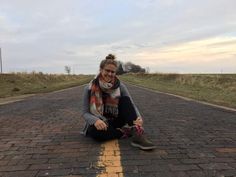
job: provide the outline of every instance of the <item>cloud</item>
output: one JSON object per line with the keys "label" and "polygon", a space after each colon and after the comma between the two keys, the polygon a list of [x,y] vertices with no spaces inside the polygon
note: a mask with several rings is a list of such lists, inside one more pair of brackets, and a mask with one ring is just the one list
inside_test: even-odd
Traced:
{"label": "cloud", "polygon": [[[155,68],[159,68],[163,67],[172,66],[173,70],[175,65],[176,67],[175,71],[181,72],[185,71],[178,70],[177,66],[181,65],[183,70],[183,68],[193,68],[199,66],[198,70],[201,71],[200,65],[205,66],[215,65],[216,63],[220,64],[222,68],[227,67],[227,65],[236,66],[236,60],[232,58],[236,55],[235,49],[236,47],[236,37],[219,37],[215,38],[212,38],[183,43],[157,49],[153,48],[135,54],[135,60],[142,65],[150,66],[153,71]],[[235,72],[235,68],[233,71],[231,68],[231,72]]]}
{"label": "cloud", "polygon": [[[213,63],[219,63],[226,68],[229,65],[234,66],[235,52],[234,54],[235,43],[236,15],[235,11],[236,1],[232,0],[220,0],[216,1],[210,0],[189,1],[185,0],[153,0],[143,1],[127,0],[115,1],[99,0],[98,4],[90,0],[86,1],[45,0],[39,1],[24,0],[20,1],[16,0],[1,0],[0,13],[0,46],[3,50],[4,68],[9,71],[13,68],[37,68],[48,71],[50,67],[52,72],[63,72],[64,65],[77,65],[78,71],[89,73],[95,73],[100,60],[104,58],[108,53],[114,53],[123,62],[130,61],[147,67],[151,67],[151,71],[161,70],[182,72],[191,71],[190,68],[194,71],[202,71],[200,65],[209,65]],[[208,66],[210,71],[217,70]],[[225,60],[230,61],[228,65]],[[200,66],[196,69],[194,66]]]}

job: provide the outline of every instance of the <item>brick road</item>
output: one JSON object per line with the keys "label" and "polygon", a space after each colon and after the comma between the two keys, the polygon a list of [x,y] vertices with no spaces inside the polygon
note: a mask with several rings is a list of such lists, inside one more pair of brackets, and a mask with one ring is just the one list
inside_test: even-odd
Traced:
{"label": "brick road", "polygon": [[[164,94],[152,92],[132,86],[128,86],[132,96],[144,118],[146,134],[151,138],[158,147],[156,150],[148,152],[141,151],[130,146],[128,139],[118,141],[119,146],[114,155],[111,150],[104,154],[111,158],[114,156],[120,156],[120,167],[113,167],[114,171],[109,176],[139,177],[143,176],[148,177],[207,177],[218,176],[216,177],[236,176],[236,112],[205,105],[191,101],[184,100],[176,97]],[[81,100],[83,87],[77,87],[63,91],[33,96],[21,101],[0,106],[0,177],[41,177],[46,176],[69,177],[96,176],[102,173],[105,167],[98,165],[99,158],[104,150],[103,145],[81,135],[80,134],[84,122],[80,116],[82,103]]]}

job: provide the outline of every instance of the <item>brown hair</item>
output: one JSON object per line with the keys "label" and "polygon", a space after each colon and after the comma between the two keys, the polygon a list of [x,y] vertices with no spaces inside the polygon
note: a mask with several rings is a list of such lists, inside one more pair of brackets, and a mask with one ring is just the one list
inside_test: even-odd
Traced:
{"label": "brown hair", "polygon": [[105,65],[109,64],[113,64],[114,66],[118,67],[118,64],[116,60],[114,59],[116,59],[115,55],[111,54],[110,54],[108,55],[107,55],[105,59],[101,61],[100,65],[100,69],[102,69],[106,66]]}

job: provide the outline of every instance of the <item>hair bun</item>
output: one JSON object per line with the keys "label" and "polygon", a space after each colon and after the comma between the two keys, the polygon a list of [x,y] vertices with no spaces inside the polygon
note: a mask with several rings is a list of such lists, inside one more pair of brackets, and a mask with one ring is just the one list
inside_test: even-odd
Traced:
{"label": "hair bun", "polygon": [[110,59],[111,60],[115,60],[116,56],[115,58],[115,55],[111,54],[109,54],[106,56],[106,60]]}

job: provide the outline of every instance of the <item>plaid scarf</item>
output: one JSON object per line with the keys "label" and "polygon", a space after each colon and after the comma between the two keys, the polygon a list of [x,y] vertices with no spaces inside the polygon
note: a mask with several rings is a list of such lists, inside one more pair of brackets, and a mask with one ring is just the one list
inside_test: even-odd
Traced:
{"label": "plaid scarf", "polygon": [[106,122],[108,117],[108,119],[111,119],[116,118],[118,115],[118,106],[120,94],[120,82],[119,80],[116,76],[113,81],[108,83],[104,81],[100,73],[95,79],[91,81],[89,85],[89,89],[91,90],[90,95],[90,112],[101,119]]}

